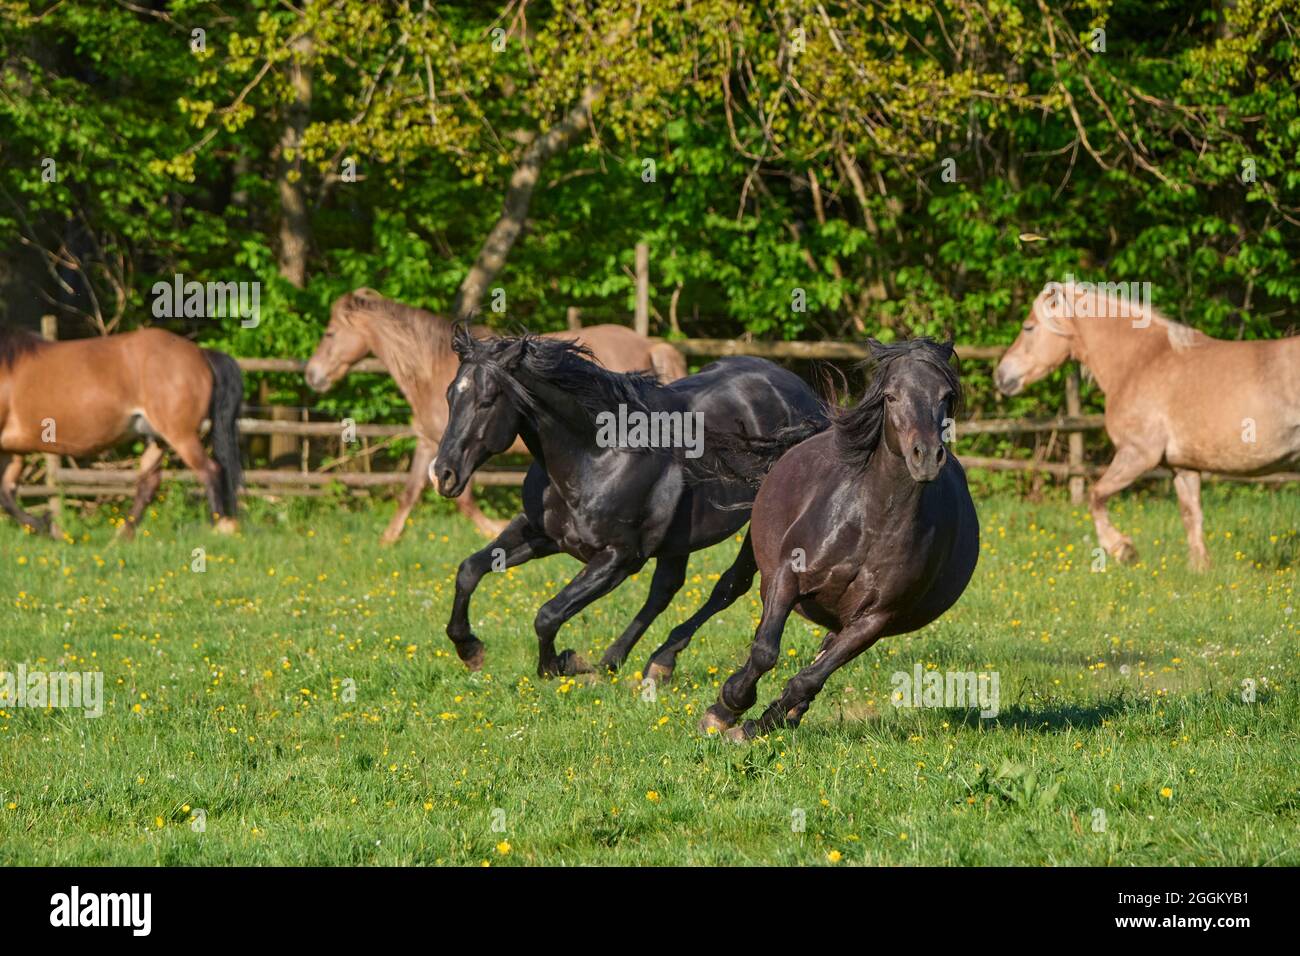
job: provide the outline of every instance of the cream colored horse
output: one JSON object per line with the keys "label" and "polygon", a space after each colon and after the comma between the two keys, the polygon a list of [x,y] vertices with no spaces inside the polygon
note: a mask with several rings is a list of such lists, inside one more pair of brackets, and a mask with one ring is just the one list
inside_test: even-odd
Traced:
{"label": "cream colored horse", "polygon": [[1116,294],[1114,288],[1081,282],[1049,283],[1033,302],[1022,330],[997,367],[994,381],[1004,394],[1015,395],[1071,358],[1086,366],[1106,396],[1105,425],[1117,453],[1091,490],[1090,507],[1101,547],[1124,563],[1137,558],[1133,542],[1113,526],[1107,512],[1107,499],[1162,462],[1171,466],[1189,548],[1189,564],[1203,571],[1210,563],[1203,536],[1200,485],[1202,471],[1245,476],[1287,471],[1300,463],[1300,336],[1280,340],[1220,341],[1164,317],[1146,302]]}
{"label": "cream colored horse", "polygon": [[[406,520],[428,481],[427,469],[435,455],[448,419],[446,392],[460,365],[451,347],[453,324],[447,319],[385,297],[370,289],[360,288],[334,301],[329,324],[305,370],[306,383],[319,393],[328,390],[358,362],[372,353],[385,365],[412,408],[417,444],[409,476],[398,500],[398,508],[383,535],[382,542],[393,543],[402,535]],[[592,350],[595,359],[613,372],[653,371],[664,384],[685,376],[686,364],[680,353],[668,343],[654,343],[625,326],[595,325],[573,332],[550,333],[550,337],[579,341]],[[504,526],[485,517],[474,501],[470,487],[456,501],[461,512],[486,534],[495,536]],[[526,454],[522,441],[508,451]]]}

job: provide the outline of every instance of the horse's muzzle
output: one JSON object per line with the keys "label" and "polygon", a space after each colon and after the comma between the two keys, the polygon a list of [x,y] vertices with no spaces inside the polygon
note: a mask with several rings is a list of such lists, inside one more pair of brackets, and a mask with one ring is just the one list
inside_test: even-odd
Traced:
{"label": "horse's muzzle", "polygon": [[937,478],[946,463],[947,451],[943,444],[931,445],[919,442],[914,442],[906,457],[907,468],[913,479],[921,483],[929,482]]}
{"label": "horse's muzzle", "polygon": [[1022,376],[1008,374],[1000,365],[994,372],[994,383],[1001,393],[1007,396],[1014,396],[1022,389]]}

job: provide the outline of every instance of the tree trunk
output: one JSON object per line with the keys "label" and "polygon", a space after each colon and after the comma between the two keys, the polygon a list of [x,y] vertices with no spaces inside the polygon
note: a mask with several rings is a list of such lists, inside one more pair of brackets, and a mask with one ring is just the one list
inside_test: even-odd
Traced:
{"label": "tree trunk", "polygon": [[533,193],[544,164],[551,158],[569,147],[589,121],[592,108],[601,95],[601,87],[594,85],[584,90],[577,105],[558,123],[532,141],[525,151],[522,160],[512,175],[505,199],[502,215],[489,233],[474,264],[460,286],[453,309],[457,321],[469,321],[477,311],[491,283],[505,263],[511,248],[523,229]]}

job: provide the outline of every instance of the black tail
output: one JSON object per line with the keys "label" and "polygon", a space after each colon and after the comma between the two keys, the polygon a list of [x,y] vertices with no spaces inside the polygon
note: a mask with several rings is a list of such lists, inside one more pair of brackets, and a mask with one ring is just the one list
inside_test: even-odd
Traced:
{"label": "black tail", "polygon": [[[809,417],[798,423],[781,428],[768,435],[750,435],[738,421],[736,431],[708,433],[705,456],[687,463],[686,478],[691,485],[718,482],[757,488],[775,463],[789,449],[830,427],[829,408],[821,414]],[[738,504],[735,509],[747,508],[750,504]]]}
{"label": "black tail", "polygon": [[237,512],[237,493],[242,481],[242,469],[237,421],[243,397],[243,375],[236,360],[221,351],[205,349],[204,353],[212,369],[214,377],[209,413],[213,455],[221,471],[219,482],[222,515],[233,517]]}

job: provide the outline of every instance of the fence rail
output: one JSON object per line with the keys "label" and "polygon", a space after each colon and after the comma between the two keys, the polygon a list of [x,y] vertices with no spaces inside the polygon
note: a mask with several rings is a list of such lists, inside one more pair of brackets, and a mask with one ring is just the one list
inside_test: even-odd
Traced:
{"label": "fence rail", "polygon": [[[1067,462],[961,456],[965,467],[995,471],[1039,473],[1070,480],[1072,498],[1082,500],[1082,477],[1099,475],[1105,467],[1084,464],[1081,434],[1104,428],[1104,415],[1078,415],[1077,372],[1067,384],[1067,414],[1050,419],[971,419],[956,424],[957,438],[978,435],[1059,434],[1070,436]],[[747,355],[779,360],[859,360],[870,356],[869,344],[862,342],[776,342],[697,338],[668,340],[688,358],[711,358],[735,355]],[[356,494],[404,484],[405,472],[308,471],[304,470],[250,470],[245,472],[246,494],[326,495],[340,485]],[[55,456],[46,456],[45,484],[20,486],[19,493],[26,496],[126,494],[136,481],[134,469],[62,467]],[[341,438],[344,423],[278,420],[245,417],[238,420],[242,434],[292,436],[302,438]],[[307,362],[294,358],[237,358],[241,369],[250,373],[301,373]],[[357,438],[391,440],[415,436],[409,425],[351,424]],[[480,486],[519,485],[527,469],[505,467],[481,469],[473,480]],[[996,361],[1006,351],[1003,346],[957,345],[956,351],[961,360]],[[1289,473],[1257,477],[1222,476],[1205,473],[1208,479],[1274,483],[1300,480],[1300,474]],[[386,367],[371,357],[353,366],[354,371],[388,375]],[[163,479],[192,483],[196,480],[189,471],[165,470]],[[1170,477],[1168,469],[1156,469],[1145,474],[1144,479]]]}

